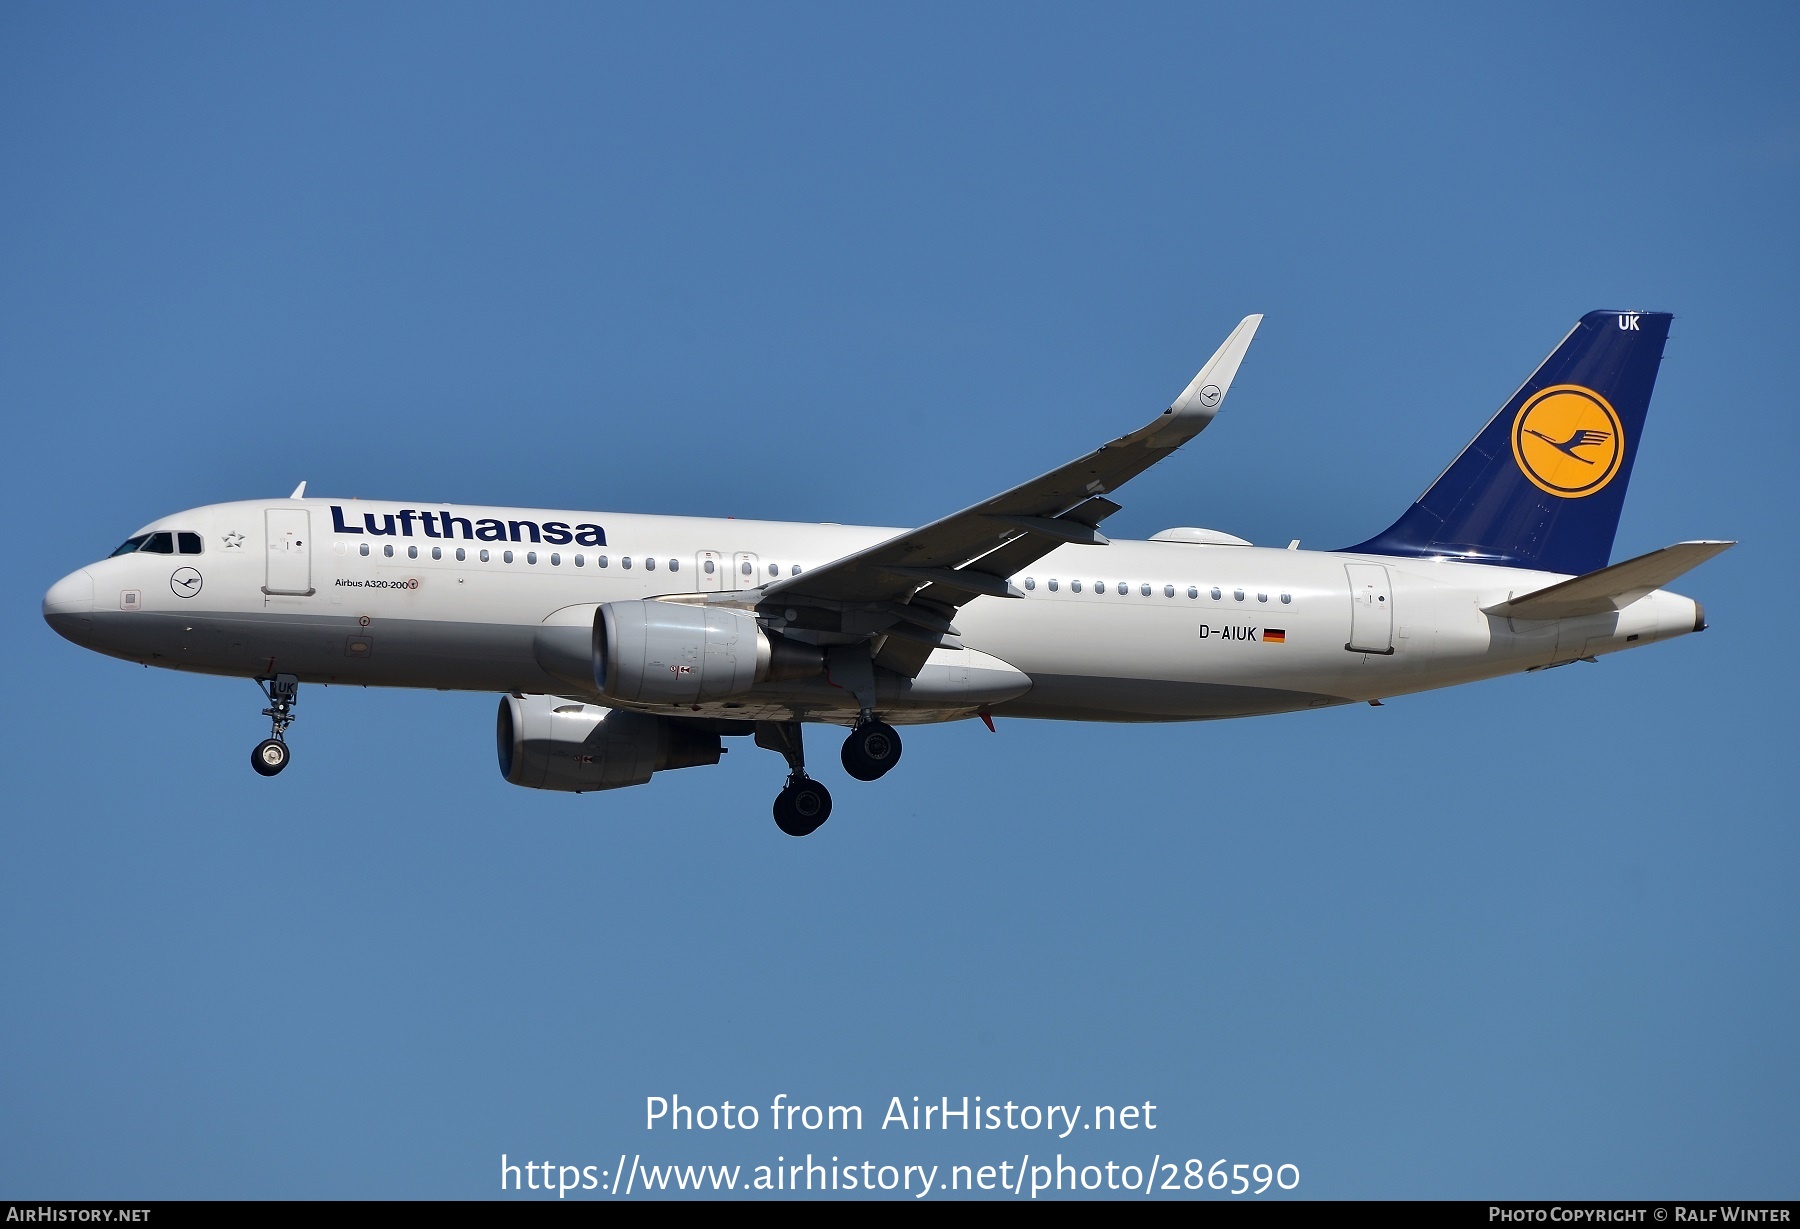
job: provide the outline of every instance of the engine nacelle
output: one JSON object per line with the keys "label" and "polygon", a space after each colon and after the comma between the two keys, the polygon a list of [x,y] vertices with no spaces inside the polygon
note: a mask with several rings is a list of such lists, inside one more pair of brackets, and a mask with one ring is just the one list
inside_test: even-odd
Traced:
{"label": "engine nacelle", "polygon": [[823,671],[824,661],[821,649],[767,633],[750,613],[732,609],[650,601],[631,601],[602,604],[594,621],[592,669],[600,694],[627,704],[688,704],[742,694],[758,684],[813,677]]}
{"label": "engine nacelle", "polygon": [[654,772],[717,763],[723,751],[718,734],[704,733],[662,717],[594,705],[550,695],[508,696],[501,699],[497,719],[497,746],[501,773],[509,783],[532,788],[585,792],[639,785],[648,782]]}

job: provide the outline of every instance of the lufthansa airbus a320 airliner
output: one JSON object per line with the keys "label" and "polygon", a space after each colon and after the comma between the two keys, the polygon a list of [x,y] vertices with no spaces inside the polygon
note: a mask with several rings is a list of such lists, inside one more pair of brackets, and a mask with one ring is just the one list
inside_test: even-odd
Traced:
{"label": "lufthansa airbus a320 airliner", "polygon": [[717,763],[725,736],[744,735],[785,757],[790,772],[773,808],[782,832],[806,836],[830,816],[831,795],[806,773],[801,732],[808,721],[848,727],[842,764],[859,781],[882,777],[902,754],[896,725],[1002,717],[1124,722],[1237,718],[1365,701],[1577,661],[1705,629],[1701,605],[1661,587],[1733,543],[1686,541],[1609,567],[1610,552],[1671,319],[1665,312],[1590,312],[1420,498],[1382,534],[1336,552],[1265,549],[1213,529],[1170,528],[1145,541],[1110,541],[1098,528],[1117,509],[1112,493],[1204,430],[1219,410],[1262,318],[1246,317],[1170,407],[1145,426],[1053,471],[917,530],[310,498],[215,504],[159,519],[132,534],[113,554],[56,582],[42,602],[48,624],[73,643],[133,662],[257,680],[274,729],[251,757],[264,776],[282,771],[300,682],[497,691],[499,768],[514,785],[577,792],[645,784],[657,771]]}

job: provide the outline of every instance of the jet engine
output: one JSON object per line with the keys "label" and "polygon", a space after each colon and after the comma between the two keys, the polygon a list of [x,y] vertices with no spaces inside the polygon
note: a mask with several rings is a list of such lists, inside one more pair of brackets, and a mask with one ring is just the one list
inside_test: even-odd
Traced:
{"label": "jet engine", "polygon": [[497,714],[497,747],[501,773],[511,783],[531,788],[584,792],[645,784],[654,772],[717,763],[722,753],[721,737],[657,716],[608,708],[550,695],[503,696]]}
{"label": "jet engine", "polygon": [[738,695],[762,683],[811,678],[824,671],[824,655],[818,647],[793,641],[763,629],[751,614],[737,610],[652,601],[632,601],[602,604],[593,625],[593,670],[600,694],[626,704],[686,704]]}

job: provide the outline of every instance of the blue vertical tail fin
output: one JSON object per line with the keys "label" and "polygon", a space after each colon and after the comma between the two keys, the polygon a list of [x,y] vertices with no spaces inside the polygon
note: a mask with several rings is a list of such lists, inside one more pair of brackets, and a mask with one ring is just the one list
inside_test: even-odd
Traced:
{"label": "blue vertical tail fin", "polygon": [[1598,311],[1588,313],[1425,493],[1386,531],[1346,552],[1456,559],[1579,575],[1606,567],[1672,317],[1669,313]]}

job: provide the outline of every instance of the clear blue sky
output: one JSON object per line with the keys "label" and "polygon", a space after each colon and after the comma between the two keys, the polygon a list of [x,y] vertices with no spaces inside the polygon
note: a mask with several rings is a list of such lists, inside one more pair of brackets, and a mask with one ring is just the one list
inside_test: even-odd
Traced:
{"label": "clear blue sky", "polygon": [[[11,551],[0,720],[0,1197],[496,1196],[499,1158],[766,1162],[799,1151],[886,1162],[994,1163],[1020,1154],[1293,1162],[1312,1196],[1800,1196],[1794,646],[1800,19],[1792,5],[1335,7],[9,5],[0,10],[0,488]],[[266,727],[251,683],[146,670],[77,650],[41,623],[42,590],[157,515],[212,501],[311,493],[888,524],[918,524],[1065,461],[1163,407],[1242,314],[1268,313],[1224,416],[1198,443],[1125,490],[1115,536],[1198,523],[1270,544],[1345,545],[1388,525],[1584,311],[1608,306],[1677,313],[1614,558],[1695,536],[1744,540],[1679,586],[1706,602],[1711,632],[1602,662],[1364,707],[1207,726],[957,725],[913,732],[896,774],[858,786],[814,747],[839,811],[815,839],[781,839],[767,815],[781,762],[738,741],[720,766],[579,798],[511,788],[493,765],[493,696],[305,689],[292,769],[266,782],[245,761]],[[766,1105],[775,1095],[882,1110],[891,1096],[1159,1106],[1155,1135],[1090,1137],[645,1132],[647,1095]]]}

